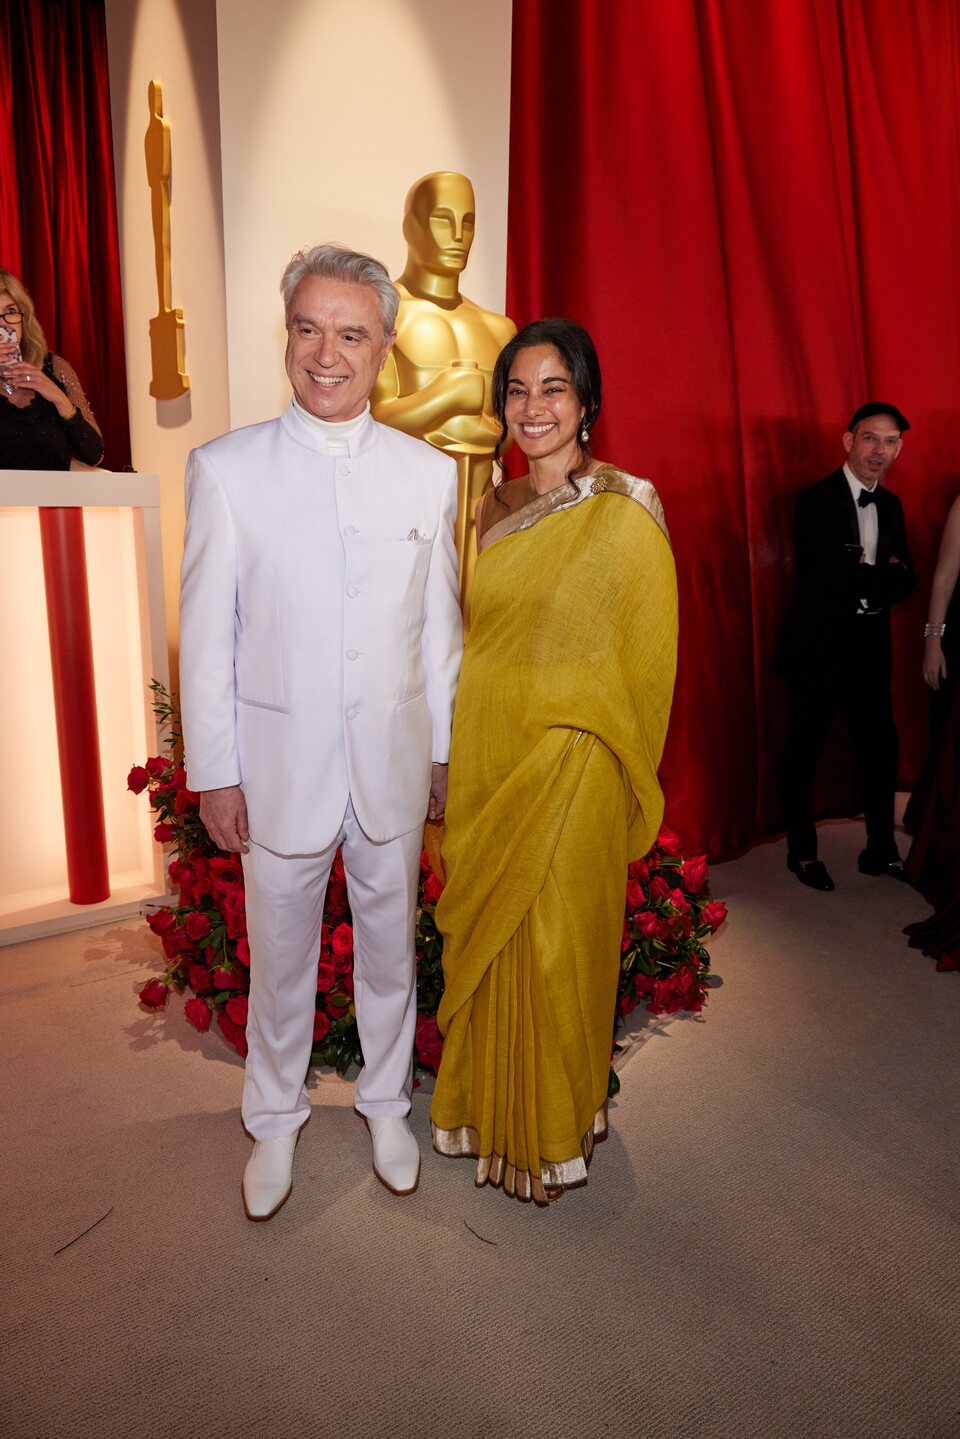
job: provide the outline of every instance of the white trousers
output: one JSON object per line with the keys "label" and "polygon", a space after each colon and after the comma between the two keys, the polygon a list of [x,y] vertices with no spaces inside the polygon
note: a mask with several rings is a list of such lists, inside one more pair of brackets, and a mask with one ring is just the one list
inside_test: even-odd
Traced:
{"label": "white trousers", "polygon": [[373,843],[362,831],[349,801],[340,832],[326,851],[313,855],[281,856],[253,843],[243,858],[247,923],[251,954],[251,984],[246,1034],[248,1046],[242,1102],[243,1125],[255,1139],[262,1140],[293,1134],[307,1121],[310,1108],[305,1082],[313,1040],[321,924],[327,882],[337,847],[341,846],[354,932],[354,1000],[364,1064],[355,1086],[355,1108],[364,1115],[406,1115],[410,1110],[416,1006],[415,924],[422,828],[385,843]]}

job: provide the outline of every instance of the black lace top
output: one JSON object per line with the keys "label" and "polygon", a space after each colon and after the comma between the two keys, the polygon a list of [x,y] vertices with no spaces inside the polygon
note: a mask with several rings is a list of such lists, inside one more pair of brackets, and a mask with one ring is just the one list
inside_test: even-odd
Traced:
{"label": "black lace top", "polygon": [[67,470],[73,457],[91,465],[97,464],[103,456],[103,442],[99,433],[84,416],[83,409],[88,407],[78,382],[59,359],[48,351],[43,363],[43,371],[75,404],[75,415],[69,420],[62,419],[54,405],[37,394],[25,408],[16,407],[0,390],[0,469]]}

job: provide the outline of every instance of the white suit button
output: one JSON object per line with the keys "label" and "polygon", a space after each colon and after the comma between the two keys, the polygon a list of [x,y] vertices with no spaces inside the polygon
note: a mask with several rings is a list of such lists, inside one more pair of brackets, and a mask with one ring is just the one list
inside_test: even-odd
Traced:
{"label": "white suit button", "polygon": [[356,649],[351,649],[347,651],[347,658],[352,661],[357,659],[359,657],[359,653]]}
{"label": "white suit button", "polygon": [[343,533],[345,537],[353,537],[359,532],[353,525],[348,525],[344,527]]}
{"label": "white suit button", "polygon": [[354,585],[349,585],[346,590],[347,597],[353,598],[357,597],[359,593],[358,588]]}
{"label": "white suit button", "polygon": [[360,711],[359,706],[354,705],[349,708],[346,713],[348,719],[353,719],[359,716]]}
{"label": "white suit button", "polygon": [[339,474],[344,477],[349,476],[351,472],[350,466],[344,464],[339,467]]}

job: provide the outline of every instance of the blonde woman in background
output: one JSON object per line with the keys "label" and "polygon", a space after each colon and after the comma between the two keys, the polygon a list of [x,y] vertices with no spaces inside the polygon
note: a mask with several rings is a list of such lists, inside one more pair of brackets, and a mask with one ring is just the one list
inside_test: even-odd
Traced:
{"label": "blonde woman in background", "polygon": [[48,349],[31,297],[17,277],[0,268],[0,327],[0,371],[0,469],[68,470],[74,458],[88,465],[97,465],[103,456],[103,439],[77,375],[68,362]]}

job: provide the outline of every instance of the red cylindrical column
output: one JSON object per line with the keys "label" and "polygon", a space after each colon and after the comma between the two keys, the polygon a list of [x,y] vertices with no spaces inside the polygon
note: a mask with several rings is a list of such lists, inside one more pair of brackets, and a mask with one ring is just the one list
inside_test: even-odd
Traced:
{"label": "red cylindrical column", "polygon": [[43,508],[39,511],[58,742],[70,900],[76,904],[92,904],[110,896],[106,842],[82,510],[74,508]]}

